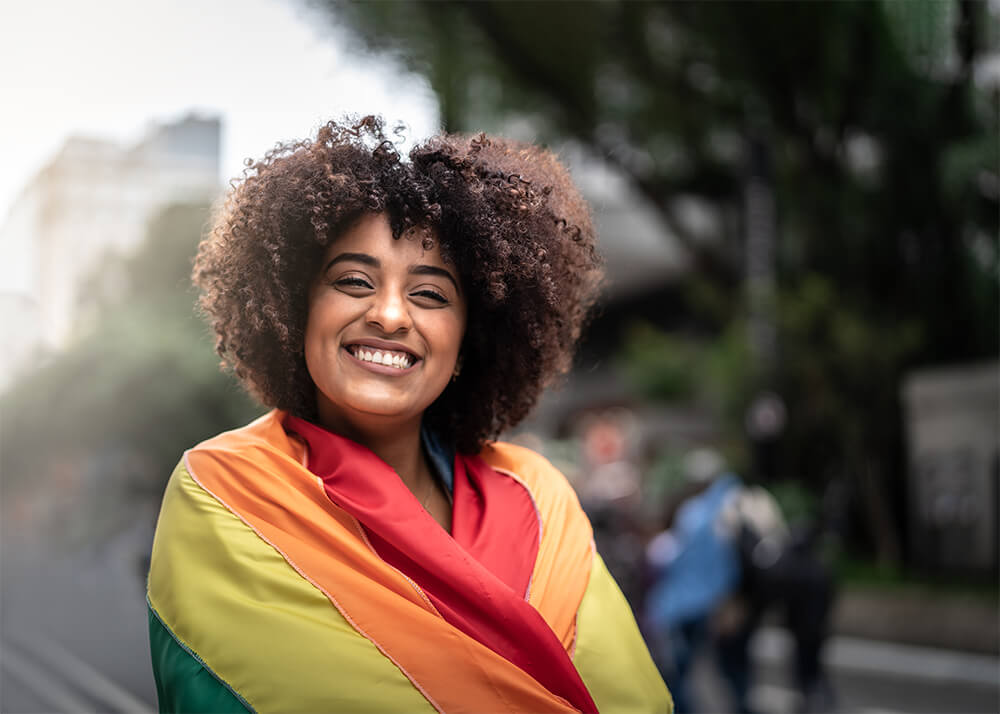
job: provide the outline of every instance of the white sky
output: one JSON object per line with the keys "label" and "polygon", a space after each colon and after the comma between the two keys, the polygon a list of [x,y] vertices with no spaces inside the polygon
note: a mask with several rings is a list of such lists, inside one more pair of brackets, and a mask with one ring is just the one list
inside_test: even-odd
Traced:
{"label": "white sky", "polygon": [[[413,139],[422,139],[437,131],[437,103],[427,83],[394,63],[352,53],[327,17],[306,9],[300,0],[40,0],[0,5],[0,224],[23,186],[46,163],[70,135],[83,134],[129,143],[138,139],[152,123],[175,119],[191,111],[220,116],[223,122],[221,182],[240,173],[244,157],[259,157],[277,141],[308,137],[320,123],[347,113],[381,113],[388,121],[406,121]],[[24,291],[28,257],[27,246],[0,245],[0,291]]]}

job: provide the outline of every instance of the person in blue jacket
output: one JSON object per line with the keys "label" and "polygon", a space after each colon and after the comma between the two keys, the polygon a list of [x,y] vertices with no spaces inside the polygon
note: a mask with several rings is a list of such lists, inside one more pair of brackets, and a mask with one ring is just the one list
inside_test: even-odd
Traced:
{"label": "person in blue jacket", "polygon": [[717,609],[740,585],[741,569],[735,531],[727,514],[744,485],[736,475],[722,472],[722,459],[710,450],[695,450],[685,461],[686,476],[697,485],[695,494],[683,502],[675,514],[671,527],[655,536],[647,546],[647,562],[653,582],[645,598],[644,624],[653,643],[654,655],[674,697],[675,711],[679,713],[696,711],[688,676],[695,653],[709,637],[710,618]]}

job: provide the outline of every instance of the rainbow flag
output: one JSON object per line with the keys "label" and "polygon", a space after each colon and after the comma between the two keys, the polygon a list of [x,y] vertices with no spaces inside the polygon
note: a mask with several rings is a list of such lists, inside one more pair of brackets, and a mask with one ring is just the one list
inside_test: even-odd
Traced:
{"label": "rainbow flag", "polygon": [[[216,437],[188,451],[168,482],[154,543],[148,589],[150,639],[161,711],[357,712],[418,711],[465,712],[669,712],[673,705],[641,638],[629,608],[594,548],[590,526],[565,478],[541,456],[512,445],[495,443],[477,457],[456,461],[454,537],[419,520],[430,517],[419,507],[380,489],[404,488],[397,479],[372,477],[371,469],[389,468],[339,441],[317,467],[313,434],[301,422],[291,431],[287,415],[275,410],[245,427]],[[529,498],[507,533],[493,514],[501,505],[507,515],[519,489]],[[433,565],[419,572],[406,563],[410,547]]]}

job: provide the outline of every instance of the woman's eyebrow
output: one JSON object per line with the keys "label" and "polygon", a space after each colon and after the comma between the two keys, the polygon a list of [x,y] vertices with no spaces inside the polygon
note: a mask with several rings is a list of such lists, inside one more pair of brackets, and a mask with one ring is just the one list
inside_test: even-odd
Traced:
{"label": "woman's eyebrow", "polygon": [[409,273],[415,275],[432,275],[445,278],[452,282],[457,291],[461,292],[458,283],[452,274],[445,269],[434,266],[423,264],[410,267]]}
{"label": "woman's eyebrow", "polygon": [[378,259],[373,256],[367,254],[361,253],[346,252],[338,255],[331,260],[325,267],[323,271],[325,273],[334,265],[340,262],[349,261],[358,262],[376,268],[380,267],[380,263]]}
{"label": "woman's eyebrow", "polygon": [[[338,263],[349,261],[361,263],[374,268],[382,267],[379,259],[369,254],[353,252],[345,252],[334,257],[325,267],[323,273],[327,272],[332,266]],[[457,282],[453,275],[448,271],[442,268],[425,264],[420,264],[411,267],[408,272],[414,275],[430,275],[442,277],[447,279],[455,285],[456,290],[461,291]]]}

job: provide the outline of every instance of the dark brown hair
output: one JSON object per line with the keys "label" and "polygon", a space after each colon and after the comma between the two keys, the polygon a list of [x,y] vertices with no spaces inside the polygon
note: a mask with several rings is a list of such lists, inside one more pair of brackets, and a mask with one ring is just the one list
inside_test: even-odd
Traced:
{"label": "dark brown hair", "polygon": [[374,116],[348,124],[327,123],[314,139],[280,145],[248,167],[229,195],[209,236],[201,244],[192,277],[202,293],[200,303],[216,335],[216,349],[251,393],[263,403],[308,419],[316,419],[316,389],[306,367],[303,350],[309,288],[320,267],[325,248],[364,213],[386,213],[396,238],[412,227],[423,228],[424,241],[439,240],[443,258],[456,266],[468,301],[468,324],[462,347],[463,370],[425,413],[430,426],[467,454],[526,417],[545,385],[570,368],[573,351],[602,276],[589,209],[554,155],[538,147],[486,136],[440,135],[413,149],[405,163]]}

